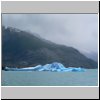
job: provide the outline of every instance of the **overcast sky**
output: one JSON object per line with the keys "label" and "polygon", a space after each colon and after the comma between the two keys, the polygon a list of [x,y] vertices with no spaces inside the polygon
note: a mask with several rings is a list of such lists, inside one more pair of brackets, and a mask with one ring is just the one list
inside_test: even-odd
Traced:
{"label": "overcast sky", "polygon": [[46,39],[50,40],[56,43],[74,47],[81,51],[81,52],[86,53],[97,53],[98,49],[98,15],[96,14],[3,14],[2,17],[2,24],[6,26],[10,26],[24,30],[30,31],[30,32],[34,33],[34,32],[38,34],[42,37]]}

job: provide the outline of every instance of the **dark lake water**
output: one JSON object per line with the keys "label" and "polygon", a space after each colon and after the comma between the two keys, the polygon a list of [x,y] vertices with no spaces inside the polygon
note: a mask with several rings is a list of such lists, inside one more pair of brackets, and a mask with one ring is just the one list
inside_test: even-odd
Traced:
{"label": "dark lake water", "polygon": [[97,86],[98,84],[98,69],[87,69],[86,72],[44,72],[28,71],[2,71],[1,74],[1,85],[4,86]]}

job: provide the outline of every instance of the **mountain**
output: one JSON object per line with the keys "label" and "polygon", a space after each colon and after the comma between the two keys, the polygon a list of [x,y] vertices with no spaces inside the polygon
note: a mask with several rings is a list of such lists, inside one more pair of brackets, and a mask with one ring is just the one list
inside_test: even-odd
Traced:
{"label": "mountain", "polygon": [[84,53],[86,57],[90,58],[95,61],[98,62],[98,53],[94,52],[90,52],[92,53]]}
{"label": "mountain", "polygon": [[44,71],[57,72],[82,72],[87,71],[85,69],[80,67],[78,68],[71,67],[65,68],[63,64],[56,62],[52,62],[54,63],[43,65],[45,66],[39,65],[35,66],[35,67],[21,68],[13,68],[5,67],[5,71]]}
{"label": "mountain", "polygon": [[33,34],[31,34],[25,31],[20,30],[15,28],[10,27],[4,28],[6,27],[2,26],[2,68],[6,67],[5,66],[21,68],[30,66],[43,65],[48,63],[57,62],[61,63],[66,67],[76,67],[93,68],[97,68],[97,66],[98,66],[96,62],[88,58],[82,54],[77,50],[75,48],[62,45],[56,44],[52,42],[46,40]]}

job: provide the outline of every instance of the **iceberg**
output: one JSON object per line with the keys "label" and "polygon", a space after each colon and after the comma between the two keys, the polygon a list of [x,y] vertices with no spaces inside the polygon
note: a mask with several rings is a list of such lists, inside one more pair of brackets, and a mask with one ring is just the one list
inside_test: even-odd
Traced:
{"label": "iceberg", "polygon": [[8,71],[45,71],[58,72],[84,72],[87,70],[85,68],[77,67],[68,67],[66,68],[63,64],[56,62],[52,62],[54,63],[43,65],[45,66],[39,65],[38,65],[34,67],[20,68],[13,68],[5,67],[5,70]]}

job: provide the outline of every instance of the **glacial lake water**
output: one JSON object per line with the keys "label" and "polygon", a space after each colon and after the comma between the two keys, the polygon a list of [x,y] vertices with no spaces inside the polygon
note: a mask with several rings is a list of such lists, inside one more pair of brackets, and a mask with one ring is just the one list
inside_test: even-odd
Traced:
{"label": "glacial lake water", "polygon": [[1,74],[1,85],[4,86],[97,86],[98,84],[98,69],[87,69],[86,72],[44,72],[28,71],[2,71]]}

